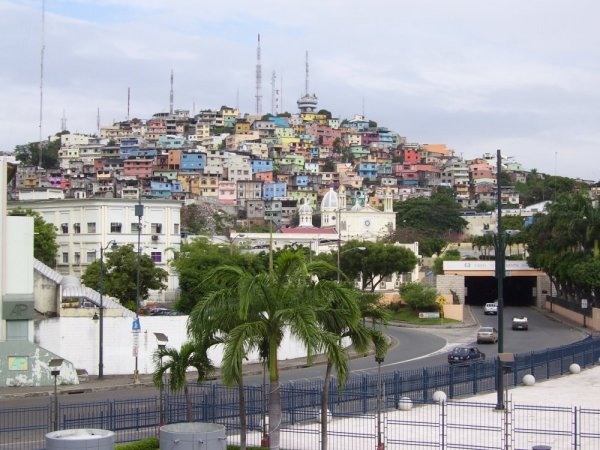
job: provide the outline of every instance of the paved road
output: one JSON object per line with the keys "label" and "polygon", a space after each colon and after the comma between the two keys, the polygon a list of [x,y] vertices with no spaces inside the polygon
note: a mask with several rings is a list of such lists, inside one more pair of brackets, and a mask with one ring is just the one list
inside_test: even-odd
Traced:
{"label": "paved road", "polygon": [[[446,355],[454,346],[465,345],[476,345],[476,331],[480,325],[497,326],[497,316],[484,316],[481,307],[473,307],[467,319],[468,326],[445,328],[412,328],[397,326],[389,326],[383,331],[390,336],[392,345],[382,366],[382,372],[392,372],[397,370],[414,369],[447,363]],[[547,314],[532,308],[507,307],[505,311],[505,352],[517,352],[538,350],[555,347],[582,339],[585,335],[581,330],[548,318]],[[143,398],[157,395],[157,389],[151,385],[150,377],[145,377],[143,385],[132,385],[126,377],[122,377],[122,382],[107,386],[106,390],[96,391],[92,388],[95,382],[83,383],[79,389],[71,387],[59,388],[61,402],[68,403],[114,399]],[[324,365],[316,364],[310,367],[302,367],[304,361],[282,362],[281,367],[288,366],[292,368],[281,372],[282,381],[322,378],[324,374]],[[42,396],[13,399],[4,397],[2,401],[3,407],[20,407],[44,404],[48,401],[48,388]],[[352,373],[376,373],[377,366],[372,355],[354,358],[349,365]],[[514,331],[510,328],[512,315],[527,315],[529,319],[529,331]],[[262,384],[261,367],[255,367],[253,373],[246,375],[245,384]],[[495,357],[498,348],[494,345],[482,344],[479,346],[489,359]],[[0,388],[0,398],[6,393],[11,393],[20,388]],[[66,392],[76,392],[69,396]]]}

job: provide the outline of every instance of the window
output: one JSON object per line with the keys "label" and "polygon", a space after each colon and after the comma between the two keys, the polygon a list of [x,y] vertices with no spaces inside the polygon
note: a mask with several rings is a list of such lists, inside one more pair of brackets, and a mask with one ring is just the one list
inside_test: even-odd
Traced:
{"label": "window", "polygon": [[151,257],[152,261],[156,263],[160,263],[162,261],[161,252],[151,252]]}
{"label": "window", "polygon": [[80,252],[74,252],[74,262],[75,264],[79,264],[81,263]]}
{"label": "window", "polygon": [[139,223],[135,222],[131,223],[131,233],[136,233],[141,230],[139,226]]}
{"label": "window", "polygon": [[121,233],[122,228],[122,224],[120,223],[112,222],[110,232],[113,233]]}
{"label": "window", "polygon": [[28,340],[28,332],[29,320],[6,320],[6,341],[24,340],[22,341]]}
{"label": "window", "polygon": [[151,233],[154,234],[160,234],[162,231],[162,224],[156,223],[152,223],[151,226]]}
{"label": "window", "polygon": [[81,233],[81,228],[80,223],[74,223],[73,225],[74,233],[77,234]]}
{"label": "window", "polygon": [[62,263],[64,264],[68,264],[69,261],[68,252],[63,252],[62,255]]}
{"label": "window", "polygon": [[174,234],[176,234],[176,235],[180,233],[179,228],[180,230],[180,228],[179,224],[174,224]]}
{"label": "window", "polygon": [[87,232],[90,233],[96,233],[96,223],[94,222],[88,222],[87,225]]}
{"label": "window", "polygon": [[88,251],[87,254],[86,259],[87,257],[87,263],[90,264],[96,261],[96,252],[94,251]]}

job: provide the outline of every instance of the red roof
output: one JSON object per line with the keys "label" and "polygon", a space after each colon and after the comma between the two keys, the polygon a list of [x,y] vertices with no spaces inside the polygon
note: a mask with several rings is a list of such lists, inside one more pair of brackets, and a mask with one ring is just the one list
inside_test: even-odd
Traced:
{"label": "red roof", "polygon": [[282,228],[279,232],[286,234],[300,234],[304,233],[325,234],[338,234],[335,230],[331,228],[303,227],[296,227],[294,228]]}

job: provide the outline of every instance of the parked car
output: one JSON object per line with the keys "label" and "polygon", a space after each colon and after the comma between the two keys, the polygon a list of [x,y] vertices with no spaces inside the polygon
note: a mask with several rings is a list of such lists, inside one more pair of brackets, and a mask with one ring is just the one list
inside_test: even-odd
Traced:
{"label": "parked car", "polygon": [[448,362],[451,364],[476,362],[485,360],[485,353],[481,352],[477,347],[455,347],[452,351],[448,356]]}
{"label": "parked car", "polygon": [[528,321],[527,317],[523,316],[514,316],[512,320],[512,329],[515,330],[528,330]]}
{"label": "parked car", "polygon": [[484,314],[489,315],[496,315],[498,311],[497,308],[498,307],[497,302],[493,302],[489,303],[486,303],[484,307]]}
{"label": "parked car", "polygon": [[492,327],[480,327],[477,333],[477,343],[496,343],[498,340],[498,333],[496,328]]}

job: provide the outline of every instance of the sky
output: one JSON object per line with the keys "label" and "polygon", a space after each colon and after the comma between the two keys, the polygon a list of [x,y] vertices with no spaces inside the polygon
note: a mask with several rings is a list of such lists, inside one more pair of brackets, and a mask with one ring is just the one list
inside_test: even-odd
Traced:
{"label": "sky", "polygon": [[309,55],[309,92],[318,96],[318,109],[326,109],[341,120],[359,114],[406,137],[407,141],[425,144],[445,143],[466,160],[499,150],[530,169],[546,174],[600,181],[600,29],[600,2],[593,0],[375,0],[370,2],[353,0],[255,0],[220,0],[216,2],[181,0],[0,0],[0,151],[12,151],[16,145],[40,140],[40,78],[43,40],[44,67],[41,135],[45,138],[61,130],[61,118],[65,117],[68,131],[96,134],[98,110],[101,126],[127,119],[129,88],[129,116],[148,120],[155,112],[169,112],[170,74],[174,73],[174,108],[193,112],[225,106],[239,107],[242,113],[256,113],[257,34],[261,36],[262,114],[272,112],[272,72],[276,73],[275,88],[281,91],[279,111],[298,112],[296,100],[305,93],[305,54]]}

